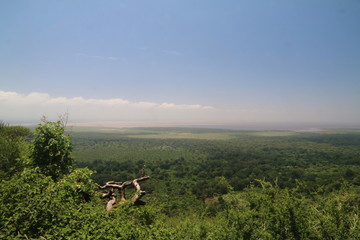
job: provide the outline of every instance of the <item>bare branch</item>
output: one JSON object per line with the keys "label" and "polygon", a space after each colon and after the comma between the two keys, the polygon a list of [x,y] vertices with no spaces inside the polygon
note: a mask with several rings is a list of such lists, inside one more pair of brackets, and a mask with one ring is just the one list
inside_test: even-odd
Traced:
{"label": "bare branch", "polygon": [[125,203],[126,202],[125,191],[126,187],[133,186],[136,190],[136,192],[131,199],[132,204],[137,205],[142,205],[146,203],[140,200],[146,193],[145,191],[142,191],[139,182],[144,181],[150,178],[149,176],[143,176],[141,177],[136,179],[130,180],[123,182],[107,181],[104,186],[97,185],[101,189],[105,189],[110,188],[110,189],[107,193],[103,193],[99,196],[102,198],[109,198],[109,201],[107,203],[106,210],[109,211],[116,205],[116,197],[115,190],[116,188],[119,192],[120,200],[119,199],[119,204]]}

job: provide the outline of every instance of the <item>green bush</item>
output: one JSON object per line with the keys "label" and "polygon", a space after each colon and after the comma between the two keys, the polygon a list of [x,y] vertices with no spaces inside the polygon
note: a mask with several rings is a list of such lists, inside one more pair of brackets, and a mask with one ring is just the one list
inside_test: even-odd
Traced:
{"label": "green bush", "polygon": [[39,124],[35,131],[35,137],[33,141],[33,149],[31,155],[32,160],[34,165],[40,168],[41,172],[47,176],[51,176],[55,181],[62,176],[69,173],[73,166],[74,159],[71,155],[72,151],[72,145],[70,137],[64,135],[65,128],[63,122],[59,121],[55,122],[51,122],[44,120],[44,124]]}

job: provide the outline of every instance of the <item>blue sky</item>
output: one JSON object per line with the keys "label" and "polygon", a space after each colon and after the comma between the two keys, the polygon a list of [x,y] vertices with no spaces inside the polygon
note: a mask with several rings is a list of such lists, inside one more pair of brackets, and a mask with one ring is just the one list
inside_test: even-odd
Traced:
{"label": "blue sky", "polygon": [[233,1],[192,0],[94,1],[58,1],[48,0],[26,1],[0,1],[0,119],[11,122],[29,122],[39,120],[42,114],[53,117],[68,111],[73,122],[137,121],[207,124],[278,123],[287,122],[360,125],[360,0],[271,0]]}

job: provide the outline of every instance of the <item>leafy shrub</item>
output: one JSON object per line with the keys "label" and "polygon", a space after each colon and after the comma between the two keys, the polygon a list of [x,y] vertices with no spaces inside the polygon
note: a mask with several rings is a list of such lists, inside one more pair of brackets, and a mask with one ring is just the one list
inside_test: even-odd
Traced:
{"label": "leafy shrub", "polygon": [[72,168],[74,159],[71,155],[72,151],[72,146],[71,142],[70,137],[64,135],[65,128],[63,122],[59,121],[55,122],[51,122],[44,120],[44,124],[39,124],[35,131],[35,138],[33,142],[33,149],[31,155],[34,165],[39,167],[42,173],[48,176],[50,176],[55,180],[68,173],[69,173]]}

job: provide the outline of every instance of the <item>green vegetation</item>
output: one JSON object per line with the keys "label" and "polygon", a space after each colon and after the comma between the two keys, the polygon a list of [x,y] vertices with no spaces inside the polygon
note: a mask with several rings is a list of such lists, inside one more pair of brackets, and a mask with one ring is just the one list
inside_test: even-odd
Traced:
{"label": "green vegetation", "polygon": [[[165,182],[185,182],[187,190],[191,189],[190,193],[198,190],[198,184],[203,186],[200,194],[203,199],[218,194],[212,181],[216,177],[224,177],[236,191],[240,191],[258,179],[264,179],[271,182],[278,181],[280,187],[295,187],[297,179],[303,181],[310,187],[324,186],[330,191],[337,188],[339,180],[344,179],[355,184],[360,184],[360,147],[360,136],[359,132],[347,133],[332,133],[328,131],[324,133],[300,133],[285,131],[240,131],[201,129],[182,129],[155,128],[151,129],[138,129],[124,130],[118,133],[106,133],[98,131],[83,133],[72,131],[74,143],[74,155],[78,158],[77,166],[87,167],[96,171],[94,178],[98,183],[102,183],[110,179],[134,178],[141,167],[145,162],[147,170],[155,182],[159,181],[161,185]],[[175,134],[193,135],[217,134],[228,137],[220,139],[203,139],[191,137],[180,139]],[[156,136],[169,136],[174,134],[175,138],[164,138]],[[169,191],[173,191],[176,187],[169,186]],[[160,188],[161,192],[172,193]],[[136,139],[132,136],[142,136]],[[158,191],[159,187],[153,190]],[[205,188],[208,184],[209,189]]]}
{"label": "green vegetation", "polygon": [[73,159],[71,156],[72,150],[72,146],[71,141],[69,136],[65,136],[64,133],[65,129],[63,124],[61,121],[55,122],[49,122],[45,120],[44,124],[35,129],[35,138],[33,142],[33,148],[31,154],[31,158],[34,165],[39,167],[42,173],[48,176],[50,176],[55,180],[64,175],[69,173],[73,163]]}
{"label": "green vegetation", "polygon": [[0,121],[0,179],[6,179],[10,177],[15,173],[21,171],[26,163],[26,156],[28,153],[26,145],[26,139],[30,136],[31,132],[27,128],[16,126],[10,126]]}
{"label": "green vegetation", "polygon": [[[71,138],[65,134],[62,122],[45,122],[37,127],[32,138],[28,129],[0,124],[1,183],[0,188],[0,239],[296,239],[360,239],[359,207],[360,199],[360,131],[339,130],[313,133],[309,132],[271,131],[238,131],[211,129],[157,128],[121,129],[74,129],[69,131]],[[140,185],[148,193],[143,198],[148,204],[140,207],[124,204],[106,213],[104,200],[100,200],[96,184],[112,180],[119,181],[128,180],[141,176],[140,169],[145,164],[145,173],[153,178]]]}

